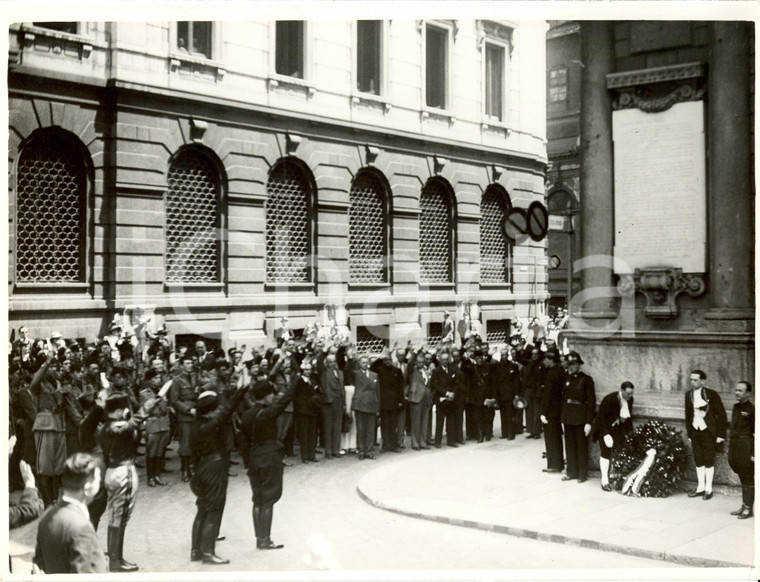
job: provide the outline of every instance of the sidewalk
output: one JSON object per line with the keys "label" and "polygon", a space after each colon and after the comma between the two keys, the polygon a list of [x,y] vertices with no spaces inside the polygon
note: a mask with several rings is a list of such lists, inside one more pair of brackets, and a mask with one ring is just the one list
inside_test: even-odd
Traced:
{"label": "sidewalk", "polygon": [[513,442],[500,439],[480,444],[472,442],[455,449],[445,447],[436,454],[426,451],[413,451],[402,461],[378,468],[363,477],[356,488],[363,499],[376,507],[414,517],[524,537],[673,562],[692,567],[747,567],[754,564],[754,518],[740,521],[729,513],[741,506],[741,497],[727,488],[717,489],[710,502],[678,492],[668,498],[636,498],[602,490],[597,476],[582,484],[572,481],[562,482],[561,475],[543,473],[543,441],[528,439],[519,434]]}

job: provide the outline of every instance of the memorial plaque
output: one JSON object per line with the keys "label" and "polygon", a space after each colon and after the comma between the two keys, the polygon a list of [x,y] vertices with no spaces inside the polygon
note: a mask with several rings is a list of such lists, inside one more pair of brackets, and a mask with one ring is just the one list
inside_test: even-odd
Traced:
{"label": "memorial plaque", "polygon": [[664,112],[646,113],[637,109],[613,111],[615,235],[615,273],[630,273],[637,268],[660,267],[677,267],[688,273],[704,273],[706,263],[706,163],[703,101],[677,103]]}

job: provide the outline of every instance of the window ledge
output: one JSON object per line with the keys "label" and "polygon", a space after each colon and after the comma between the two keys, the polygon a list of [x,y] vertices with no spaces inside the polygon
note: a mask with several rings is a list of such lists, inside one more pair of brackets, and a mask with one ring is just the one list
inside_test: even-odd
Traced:
{"label": "window ledge", "polygon": [[381,289],[386,289],[391,287],[391,284],[387,282],[379,283],[353,283],[349,282],[349,291],[353,290],[360,291],[364,290]]}
{"label": "window ledge", "polygon": [[376,95],[371,93],[355,92],[351,96],[351,101],[352,105],[363,105],[372,107],[383,108],[383,113],[387,113],[392,109],[392,105],[388,99],[380,95]]}
{"label": "window ledge", "polygon": [[219,282],[205,283],[191,283],[169,282],[165,282],[164,285],[166,291],[171,292],[199,289],[206,290],[221,290],[224,288],[224,284]]}
{"label": "window ledge", "polygon": [[19,290],[33,290],[56,291],[79,291],[89,289],[90,284],[86,282],[52,282],[48,283],[30,282],[16,282],[14,286]]}
{"label": "window ledge", "polygon": [[453,290],[455,286],[454,282],[432,283],[426,283],[420,282],[419,285],[420,289],[441,290]]}
{"label": "window ledge", "polygon": [[267,87],[270,92],[274,92],[280,87],[287,91],[298,90],[303,91],[307,99],[311,99],[315,94],[316,90],[312,82],[300,78],[277,74],[270,74],[267,80]]}
{"label": "window ledge", "polygon": [[185,53],[176,51],[169,54],[169,69],[171,73],[188,72],[196,77],[202,77],[204,73],[210,73],[214,78],[216,82],[221,82],[224,78],[227,72],[222,63],[207,58],[201,54]]}
{"label": "window ledge", "polygon": [[267,291],[285,289],[301,290],[306,291],[314,290],[315,286],[314,282],[299,283],[281,282],[265,281],[265,288]]}
{"label": "window ledge", "polygon": [[430,107],[425,106],[420,113],[420,117],[422,121],[428,120],[448,123],[449,127],[453,127],[456,121],[456,117],[448,110]]}
{"label": "window ledge", "polygon": [[512,283],[508,282],[481,282],[480,285],[481,288],[491,290],[512,290]]}
{"label": "window ledge", "polygon": [[108,47],[107,43],[94,40],[85,36],[52,30],[35,26],[25,25],[21,27],[20,34],[24,49],[35,49],[45,51],[51,50],[53,54],[61,54],[74,57],[67,49],[74,45],[80,59],[84,60],[89,58],[94,47],[104,50]]}
{"label": "window ledge", "polygon": [[503,135],[504,137],[508,137],[511,135],[512,131],[511,127],[506,123],[495,118],[490,118],[484,116],[481,121],[481,133],[494,133]]}

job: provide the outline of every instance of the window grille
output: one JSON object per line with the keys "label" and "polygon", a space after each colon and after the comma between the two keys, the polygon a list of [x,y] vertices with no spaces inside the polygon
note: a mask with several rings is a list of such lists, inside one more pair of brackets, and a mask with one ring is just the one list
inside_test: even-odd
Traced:
{"label": "window grille", "polygon": [[270,175],[267,186],[268,198],[266,204],[266,249],[267,283],[305,283],[310,281],[309,256],[311,252],[311,242],[309,208],[311,190],[308,179],[300,169],[292,163],[284,162],[276,166]]}
{"label": "window grille", "polygon": [[448,37],[448,30],[432,26],[427,26],[426,31],[426,106],[445,109],[447,105],[446,92],[447,87]]}
{"label": "window grille", "polygon": [[445,283],[452,282],[452,258],[451,254],[452,240],[452,232],[450,198],[443,184],[436,181],[427,184],[421,193],[420,206],[421,211],[420,220],[420,282],[425,284],[434,283]]}
{"label": "window grille", "polygon": [[507,319],[502,320],[488,320],[486,326],[486,339],[487,343],[507,343],[510,335],[511,325],[511,320]]}
{"label": "window grille", "polygon": [[387,283],[387,272],[385,264],[386,254],[386,219],[384,209],[384,190],[376,177],[366,173],[362,173],[357,176],[352,185],[350,196],[349,223],[349,270],[351,283]]}
{"label": "window grille", "polygon": [[382,327],[381,335],[386,337],[380,337],[372,332],[369,328],[362,326],[358,326],[356,332],[356,350],[358,354],[369,353],[380,353],[384,348],[388,346],[388,338],[387,327]]}
{"label": "window grille", "polygon": [[212,23],[207,21],[181,21],[177,23],[177,49],[181,52],[185,52],[202,55],[207,58],[212,58]]}
{"label": "window grille", "polygon": [[275,50],[275,70],[277,74],[303,79],[304,77],[304,21],[277,21],[276,26],[275,41],[276,45]]}
{"label": "window grille", "polygon": [[217,226],[219,181],[218,174],[210,159],[197,150],[189,149],[181,153],[172,161],[168,174],[168,187],[166,195],[166,279],[168,283],[211,283],[220,281],[219,272]]}
{"label": "window grille", "polygon": [[427,326],[427,341],[429,345],[434,346],[440,343],[442,339],[443,330],[443,326],[442,322],[429,322]]}
{"label": "window grille", "polygon": [[503,195],[495,188],[488,188],[484,194],[481,201],[480,232],[480,273],[481,283],[500,283],[509,282],[509,247],[502,229],[502,225],[508,205]]}
{"label": "window grille", "polygon": [[84,281],[84,246],[86,195],[86,162],[77,151],[76,144],[52,131],[45,131],[21,151],[18,162],[17,179],[16,281],[20,283],[49,283],[80,282]]}
{"label": "window grille", "polygon": [[382,47],[381,43],[382,21],[360,20],[357,23],[357,87],[358,91],[379,95],[380,91],[381,59]]}

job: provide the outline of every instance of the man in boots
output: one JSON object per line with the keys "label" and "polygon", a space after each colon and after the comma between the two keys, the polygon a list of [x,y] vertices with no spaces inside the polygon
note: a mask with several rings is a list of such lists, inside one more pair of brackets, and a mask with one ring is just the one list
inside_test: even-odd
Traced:
{"label": "man in boots", "polygon": [[752,388],[748,381],[739,381],[735,387],[735,395],[738,402],[734,405],[732,413],[730,446],[729,451],[729,464],[732,470],[739,475],[742,486],[742,505],[740,509],[730,513],[741,519],[746,519],[753,516],[754,491],[754,439],[755,411],[753,403],[748,399]]}
{"label": "man in boots", "polygon": [[150,369],[145,374],[144,387],[140,394],[140,406],[153,406],[145,424],[146,446],[146,469],[149,487],[161,486],[165,485],[160,476],[161,466],[163,462],[164,451],[169,442],[170,432],[170,423],[167,403],[163,397],[158,395],[162,384],[162,375],[154,369]]}
{"label": "man in boots", "polygon": [[179,441],[179,453],[181,465],[181,479],[184,483],[190,480],[190,431],[195,412],[195,404],[196,398],[193,371],[193,359],[187,355],[180,358],[179,372],[172,383],[170,390],[170,404],[175,411],[178,425]]}
{"label": "man in boots", "polygon": [[108,493],[107,508],[109,523],[107,542],[109,561],[109,571],[114,572],[132,572],[138,570],[138,566],[123,558],[123,549],[125,530],[134,508],[138,483],[134,462],[138,440],[139,427],[145,419],[145,414],[143,409],[131,416],[128,396],[120,392],[115,392],[109,396],[105,403],[106,421],[97,434],[103,454],[103,458],[106,469],[104,483]]}
{"label": "man in boots", "polygon": [[242,446],[241,450],[248,473],[253,493],[253,520],[258,550],[281,549],[283,545],[274,543],[270,536],[273,513],[273,505],[281,498],[283,486],[283,445],[278,439],[277,417],[282,413],[293,398],[295,383],[291,382],[283,392],[277,393],[273,385],[266,380],[260,380],[252,387],[252,394],[255,400],[254,406],[242,416],[240,438]]}
{"label": "man in boots", "polygon": [[196,416],[191,425],[190,444],[196,471],[190,483],[192,491],[197,497],[197,512],[192,528],[192,536],[191,561],[202,560],[203,564],[218,565],[228,564],[229,560],[221,558],[215,554],[215,544],[218,534],[225,505],[228,480],[227,427],[231,416],[242,400],[246,387],[241,386],[236,390],[229,400],[223,399],[211,389],[200,394],[196,403]]}

